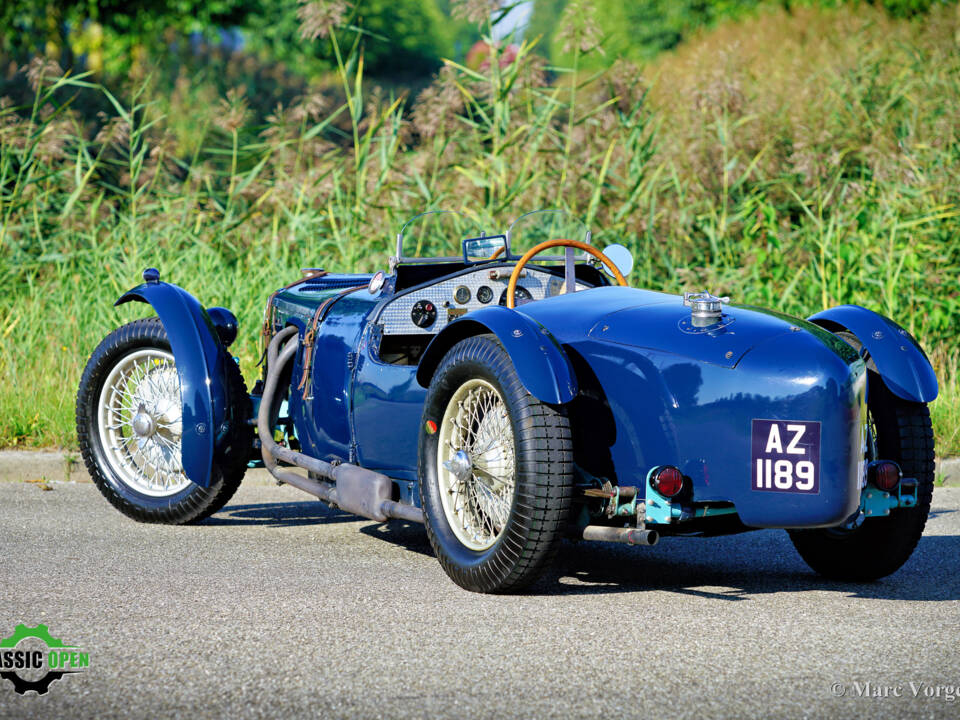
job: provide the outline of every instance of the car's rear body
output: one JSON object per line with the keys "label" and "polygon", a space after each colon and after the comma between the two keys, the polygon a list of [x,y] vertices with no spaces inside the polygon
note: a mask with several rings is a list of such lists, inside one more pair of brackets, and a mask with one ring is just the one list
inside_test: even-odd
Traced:
{"label": "car's rear body", "polygon": [[[561,346],[576,376],[579,391],[570,406],[578,464],[585,476],[642,488],[651,469],[668,464],[680,468],[691,484],[690,492],[674,506],[671,523],[684,528],[707,508],[732,508],[744,525],[752,527],[814,527],[840,524],[858,508],[864,475],[865,365],[850,346],[813,324],[758,309],[726,306],[723,322],[704,329],[693,327],[682,297],[627,288],[601,287],[530,303],[517,310],[544,327]],[[393,299],[390,288],[372,295],[365,287],[371,276],[323,276],[281,292],[273,301],[273,329],[295,324],[310,341],[295,357],[288,405],[301,446],[309,456],[353,462],[396,478],[399,498],[415,503],[418,474],[416,449],[425,388],[416,382],[416,365],[385,361],[380,349],[382,327],[374,320]],[[815,451],[815,480],[786,482],[784,473],[773,483],[777,462],[811,462]],[[781,448],[754,448],[760,435],[764,445],[771,431],[783,435]],[[799,430],[804,432],[790,455],[787,447]],[[314,322],[321,328],[310,336]]]}
{"label": "car's rear body", "polygon": [[[630,289],[599,288],[589,293],[597,298],[592,316],[582,318],[570,307],[576,296],[564,296],[531,306],[527,312],[551,330],[571,356],[580,384],[580,394],[574,402],[575,423],[589,440],[580,440],[582,461],[592,475],[602,476],[612,467],[619,485],[642,485],[652,467],[674,465],[692,482],[691,511],[700,503],[732,503],[744,525],[756,527],[804,527],[840,524],[858,508],[864,469],[865,365],[851,347],[822,329],[804,321],[752,308],[726,306],[723,322],[701,330],[689,324],[690,312],[679,296]],[[807,462],[816,453],[816,488],[796,489],[803,482],[768,482],[766,463]],[[769,422],[780,421],[782,453],[754,447],[754,439],[769,441]],[[800,432],[801,438],[788,454],[790,441]]]}

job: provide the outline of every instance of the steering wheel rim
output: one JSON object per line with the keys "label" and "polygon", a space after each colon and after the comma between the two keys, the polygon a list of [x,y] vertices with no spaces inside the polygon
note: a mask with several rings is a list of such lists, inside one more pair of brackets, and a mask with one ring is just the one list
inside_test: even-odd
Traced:
{"label": "steering wheel rim", "polygon": [[604,253],[591,245],[581,241],[570,239],[555,239],[542,242],[527,251],[517,262],[510,276],[507,289],[506,307],[515,309],[515,295],[517,283],[524,267],[530,259],[544,250],[556,247],[572,247],[586,252],[602,262],[612,273],[620,286],[629,286],[620,270]]}

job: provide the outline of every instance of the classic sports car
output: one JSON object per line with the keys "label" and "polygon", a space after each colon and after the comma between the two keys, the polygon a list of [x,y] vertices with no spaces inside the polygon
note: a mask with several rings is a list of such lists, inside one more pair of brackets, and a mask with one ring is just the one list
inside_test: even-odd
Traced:
{"label": "classic sports car", "polygon": [[207,517],[228,502],[256,453],[274,477],[355,515],[382,522],[392,518],[424,524],[441,566],[456,583],[472,591],[501,592],[524,588],[549,564],[564,537],[652,546],[662,536],[711,536],[764,528],[786,528],[802,558],[820,574],[844,580],[872,580],[894,572],[909,558],[925,526],[933,488],[934,444],[927,404],[939,393],[934,371],[916,340],[895,322],[861,307],[844,305],[801,319],[698,292],[680,296],[626,287],[632,260],[622,245],[599,251],[589,240],[548,239],[519,254],[510,233],[465,238],[458,257],[406,258],[402,229],[388,273],[337,275],[314,269],[270,296],[265,313],[263,376],[249,395],[229,347],[237,334],[237,318],[225,308],[204,308],[193,296],[147,269],[141,283],[116,302],[148,302],[159,316],[130,322],[111,333],[96,347],[80,381],[76,418],[84,462],[103,495],[124,514],[145,522],[188,523]]}

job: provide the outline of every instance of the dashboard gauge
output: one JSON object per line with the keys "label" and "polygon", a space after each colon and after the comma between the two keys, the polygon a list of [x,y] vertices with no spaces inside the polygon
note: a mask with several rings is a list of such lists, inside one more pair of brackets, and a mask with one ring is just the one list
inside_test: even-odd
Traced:
{"label": "dashboard gauge", "polygon": [[[515,289],[515,304],[519,305],[525,302],[534,300],[531,294],[526,288],[519,285],[517,285]],[[504,288],[499,300],[499,305],[504,306],[506,305],[507,297],[507,290]]]}
{"label": "dashboard gauge", "polygon": [[421,300],[416,302],[411,310],[411,320],[418,328],[427,328],[435,323],[437,316],[437,310],[435,305],[431,302],[427,300]]}
{"label": "dashboard gauge", "polygon": [[454,294],[454,298],[458,304],[464,305],[470,301],[471,297],[471,292],[469,288],[463,285],[457,287]]}
{"label": "dashboard gauge", "polygon": [[481,285],[476,292],[476,298],[481,303],[486,304],[492,301],[493,297],[493,291],[488,285]]}

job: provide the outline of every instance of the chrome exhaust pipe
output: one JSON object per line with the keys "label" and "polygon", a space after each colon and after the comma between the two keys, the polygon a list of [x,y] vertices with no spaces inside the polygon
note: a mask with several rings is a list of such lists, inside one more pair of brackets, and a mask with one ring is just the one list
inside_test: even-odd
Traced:
{"label": "chrome exhaust pipe", "polygon": [[655,546],[659,541],[659,534],[655,529],[621,528],[603,526],[589,525],[583,528],[581,536],[583,540],[605,542],[612,542],[631,545]]}

